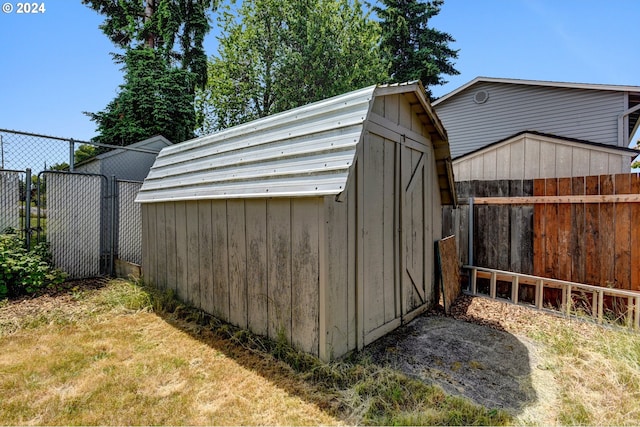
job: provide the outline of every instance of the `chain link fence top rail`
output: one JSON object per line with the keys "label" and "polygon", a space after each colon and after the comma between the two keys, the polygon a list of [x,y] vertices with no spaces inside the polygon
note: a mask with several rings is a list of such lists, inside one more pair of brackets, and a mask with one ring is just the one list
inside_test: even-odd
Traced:
{"label": "chain link fence top rail", "polygon": [[161,148],[172,143],[161,137],[155,137],[124,147],[3,129],[0,129],[0,232],[16,231],[30,244],[41,241],[48,241],[56,266],[70,273],[70,277],[89,277],[112,272],[114,257],[140,265],[142,256],[140,206],[134,203],[135,196]]}
{"label": "chain link fence top rail", "polygon": [[115,176],[120,180],[140,181],[144,179],[161,148],[172,144],[161,136],[153,137],[143,141],[136,141],[132,144],[124,146],[98,143],[11,130],[0,129],[0,170],[24,170],[31,169],[33,176],[37,176],[40,172],[47,170],[55,170],[102,174],[110,177]]}

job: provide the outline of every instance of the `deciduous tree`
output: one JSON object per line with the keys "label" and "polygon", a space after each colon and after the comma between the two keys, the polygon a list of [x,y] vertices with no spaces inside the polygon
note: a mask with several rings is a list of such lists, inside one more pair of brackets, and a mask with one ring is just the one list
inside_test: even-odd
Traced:
{"label": "deciduous tree", "polygon": [[200,103],[205,119],[204,133],[241,123],[386,80],[386,71],[380,59],[378,44],[380,32],[378,24],[370,19],[358,0],[245,0],[235,14],[229,7],[220,16],[221,35],[218,54],[211,58],[209,65],[209,81],[206,90],[200,93]]}

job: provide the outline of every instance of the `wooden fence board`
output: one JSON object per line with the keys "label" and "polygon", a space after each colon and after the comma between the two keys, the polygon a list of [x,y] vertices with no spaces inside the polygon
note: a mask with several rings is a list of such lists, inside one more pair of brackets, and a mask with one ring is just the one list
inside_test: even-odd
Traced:
{"label": "wooden fence board", "polygon": [[[486,242],[492,238],[488,233],[490,227],[486,226],[475,226],[474,229],[473,242],[474,252],[474,263],[477,265],[489,266],[489,257],[490,257]],[[491,224],[491,219],[488,213],[489,206],[474,206],[474,212],[473,212],[475,224]],[[487,187],[480,181],[474,181],[472,190],[473,194],[480,197],[487,196]]]}
{"label": "wooden fence board", "polygon": [[[557,273],[557,278],[564,280],[571,280],[572,271],[571,270],[572,265],[571,243],[572,222],[571,213],[571,205],[567,204],[557,204],[558,236],[557,256],[558,268]],[[557,186],[558,196],[571,195],[572,187],[572,183],[571,178],[559,178]]]}
{"label": "wooden fence board", "polygon": [[[557,274],[558,268],[558,257],[556,256],[558,249],[558,206],[555,204],[546,204],[544,212],[545,217],[544,226],[544,234],[546,235],[545,254],[545,263],[544,276],[549,277],[553,277]],[[557,179],[545,179],[545,195],[557,195]]]}
{"label": "wooden fence board", "polygon": [[[600,209],[600,204],[589,204],[585,206],[585,247],[590,249],[586,251],[585,258],[586,262],[585,269],[585,279],[586,283],[600,283],[601,274],[600,265],[600,241],[599,237]],[[600,194],[599,176],[588,176],[585,180],[585,193],[588,195]]]}
{"label": "wooden fence board", "polygon": [[[630,257],[631,282],[630,283],[632,290],[640,291],[640,204],[635,204],[631,206],[631,216]],[[635,194],[640,194],[640,174],[631,175],[630,186],[631,192]]]}
{"label": "wooden fence board", "polygon": [[[546,257],[546,247],[545,243],[546,239],[544,218],[545,206],[541,204],[534,205],[533,228],[534,238],[533,243],[534,261],[533,265],[534,269],[534,275],[539,276],[543,276],[545,273]],[[533,188],[533,196],[545,196],[545,180],[539,179],[534,181]]]}
{"label": "wooden fence board", "polygon": [[[615,222],[613,205],[606,203],[600,205],[600,219],[599,226],[600,248],[601,272],[602,272],[601,281],[601,285],[611,284],[615,284],[615,250],[614,241],[611,237],[615,232]],[[602,175],[600,178],[600,188],[601,194],[614,194],[614,181],[612,175]]]}
{"label": "wooden fence board", "polygon": [[[458,250],[460,255],[459,258],[463,263],[468,263],[469,259],[469,206],[458,206],[459,214],[458,227],[459,233],[456,229],[451,233],[442,235],[458,234]],[[469,197],[470,193],[470,183],[467,181],[464,182],[456,183],[462,197]]]}
{"label": "wooden fence board", "polygon": [[[527,239],[523,235],[523,206],[513,206],[510,210],[510,229],[511,239],[510,252],[509,271],[521,271],[522,267],[522,258],[526,256],[523,249],[523,241]],[[523,196],[522,181],[515,180],[510,182],[509,194],[511,197],[516,196]]]}
{"label": "wooden fence board", "polygon": [[[609,237],[614,240],[615,254],[614,275],[616,283],[616,288],[623,289],[631,289],[630,241],[631,233],[631,208],[630,204],[622,203],[614,204],[615,226],[615,234]],[[629,194],[631,189],[630,174],[619,174],[614,176],[615,194]]]}
{"label": "wooden fence board", "polygon": [[[498,231],[497,236],[494,237],[494,246],[497,258],[497,269],[507,270],[510,266],[510,213],[510,206],[495,206],[495,219]],[[505,180],[497,181],[498,186],[496,190],[498,195],[504,197],[509,195],[509,181]]]}
{"label": "wooden fence board", "polygon": [[[585,220],[585,204],[571,204],[571,216],[572,220],[571,225],[571,240],[570,244],[571,266],[572,275],[570,280],[579,283],[584,283],[585,277],[585,248],[584,244]],[[585,195],[585,181],[584,177],[574,177],[572,180],[572,189],[571,193],[574,195]]]}
{"label": "wooden fence board", "polygon": [[[522,227],[521,232],[523,237],[522,238],[521,246],[522,250],[521,258],[522,264],[521,269],[522,273],[529,274],[533,274],[534,254],[533,243],[534,239],[533,230],[534,206],[523,206]],[[522,192],[523,196],[529,196],[533,195],[533,180],[529,179],[530,180],[522,180]]]}

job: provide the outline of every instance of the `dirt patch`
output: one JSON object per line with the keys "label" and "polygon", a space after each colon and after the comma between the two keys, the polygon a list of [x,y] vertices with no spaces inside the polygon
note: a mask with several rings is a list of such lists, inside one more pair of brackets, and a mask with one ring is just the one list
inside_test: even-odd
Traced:
{"label": "dirt patch", "polygon": [[[513,414],[521,422],[539,422],[550,417],[549,409],[554,406],[556,391],[552,373],[545,368],[544,354],[534,342],[524,336],[507,331],[498,320],[520,317],[528,311],[530,316],[533,312],[523,307],[511,306],[493,301],[480,301],[486,305],[483,310],[475,310],[474,299],[462,296],[453,307],[454,317],[446,317],[440,313],[431,313],[417,318],[405,326],[375,342],[367,349],[377,363],[400,370],[411,376],[441,387],[450,394],[462,396],[487,407],[504,409]],[[553,417],[547,422],[553,425]]]}
{"label": "dirt patch", "polygon": [[109,281],[104,278],[94,278],[90,279],[72,280],[56,286],[39,290],[34,295],[21,297],[16,299],[0,301],[0,330],[5,334],[13,333],[26,323],[37,323],[45,320],[52,315],[63,311],[69,317],[82,314],[86,309],[83,305],[78,302],[78,296],[86,292],[104,287]]}

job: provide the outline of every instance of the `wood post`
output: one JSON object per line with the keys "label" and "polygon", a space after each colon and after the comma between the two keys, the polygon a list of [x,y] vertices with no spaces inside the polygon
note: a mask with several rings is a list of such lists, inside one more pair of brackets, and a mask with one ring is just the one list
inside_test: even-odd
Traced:
{"label": "wood post", "polygon": [[511,297],[511,301],[516,304],[518,304],[519,281],[519,276],[513,276],[512,279]]}
{"label": "wood post", "polygon": [[493,299],[497,298],[496,297],[496,275],[495,271],[491,273],[490,282],[490,297]]}
{"label": "wood post", "polygon": [[542,279],[540,279],[536,281],[536,295],[535,300],[536,306],[539,310],[543,308],[543,285],[544,283]]}

